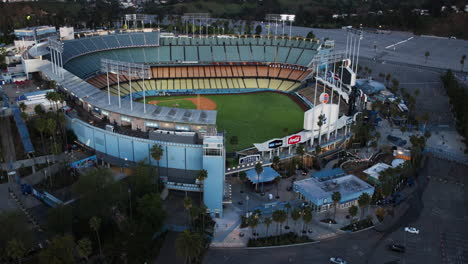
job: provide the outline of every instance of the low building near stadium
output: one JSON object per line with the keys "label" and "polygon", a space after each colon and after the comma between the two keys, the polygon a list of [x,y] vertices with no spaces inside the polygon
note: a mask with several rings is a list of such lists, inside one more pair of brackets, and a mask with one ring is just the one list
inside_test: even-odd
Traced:
{"label": "low building near stadium", "polygon": [[354,175],[347,175],[337,178],[324,181],[320,181],[314,178],[310,178],[294,182],[293,186],[293,190],[298,193],[300,198],[311,203],[313,210],[320,211],[326,211],[333,207],[333,203],[332,196],[334,192],[339,192],[341,195],[341,199],[337,208],[346,208],[357,204],[357,200],[361,194],[366,193],[372,196],[374,192],[374,187]]}

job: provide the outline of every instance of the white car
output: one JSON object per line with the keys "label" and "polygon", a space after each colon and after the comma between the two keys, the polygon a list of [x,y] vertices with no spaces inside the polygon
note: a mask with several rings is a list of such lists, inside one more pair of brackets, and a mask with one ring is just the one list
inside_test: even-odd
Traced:
{"label": "white car", "polygon": [[340,258],[336,257],[332,257],[331,259],[330,257],[330,262],[336,264],[346,264],[348,263],[344,260]]}
{"label": "white car", "polygon": [[413,227],[405,227],[405,229],[403,229],[407,232],[414,234],[419,234],[419,230]]}

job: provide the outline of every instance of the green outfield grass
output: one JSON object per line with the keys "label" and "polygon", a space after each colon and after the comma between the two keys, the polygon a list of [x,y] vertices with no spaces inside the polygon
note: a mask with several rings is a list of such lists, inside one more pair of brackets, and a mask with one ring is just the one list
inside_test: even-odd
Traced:
{"label": "green outfield grass", "polygon": [[[265,92],[267,93],[243,94],[221,95],[212,95],[202,96],[213,100],[217,105],[217,120],[218,132],[227,131],[226,135],[227,151],[229,152],[254,146],[253,143],[260,143],[273,138],[286,136],[284,130],[286,127],[290,133],[302,130],[304,112],[297,104],[285,95]],[[195,97],[193,96],[170,96],[168,97],[147,97],[147,101],[154,100],[162,101]],[[232,136],[237,136],[239,141],[239,145],[231,145],[230,140]],[[169,103],[174,103],[174,100]]]}

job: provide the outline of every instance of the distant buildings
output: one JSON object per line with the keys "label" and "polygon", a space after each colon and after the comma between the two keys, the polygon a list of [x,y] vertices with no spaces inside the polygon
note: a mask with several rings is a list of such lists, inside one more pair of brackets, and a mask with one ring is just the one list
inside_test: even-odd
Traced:
{"label": "distant buildings", "polygon": [[46,41],[50,37],[57,37],[57,31],[55,27],[51,26],[39,26],[37,27],[26,28],[20,29],[14,29],[14,35],[16,36],[17,40],[14,41],[16,47],[21,50],[25,49],[34,45],[41,42]]}

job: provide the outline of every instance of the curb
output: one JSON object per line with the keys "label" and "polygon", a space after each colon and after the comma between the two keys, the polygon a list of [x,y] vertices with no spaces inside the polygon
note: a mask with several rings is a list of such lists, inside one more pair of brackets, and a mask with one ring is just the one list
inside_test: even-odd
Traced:
{"label": "curb", "polygon": [[267,249],[282,248],[298,246],[308,245],[313,244],[320,243],[320,241],[314,241],[310,242],[302,243],[286,245],[275,246],[257,247],[246,247],[244,248],[250,250],[261,249]]}
{"label": "curb", "polygon": [[[368,227],[364,229],[359,230],[354,232],[347,232],[347,234],[355,234],[360,232],[369,230],[375,227],[375,225]],[[345,230],[344,232],[346,232]]]}

